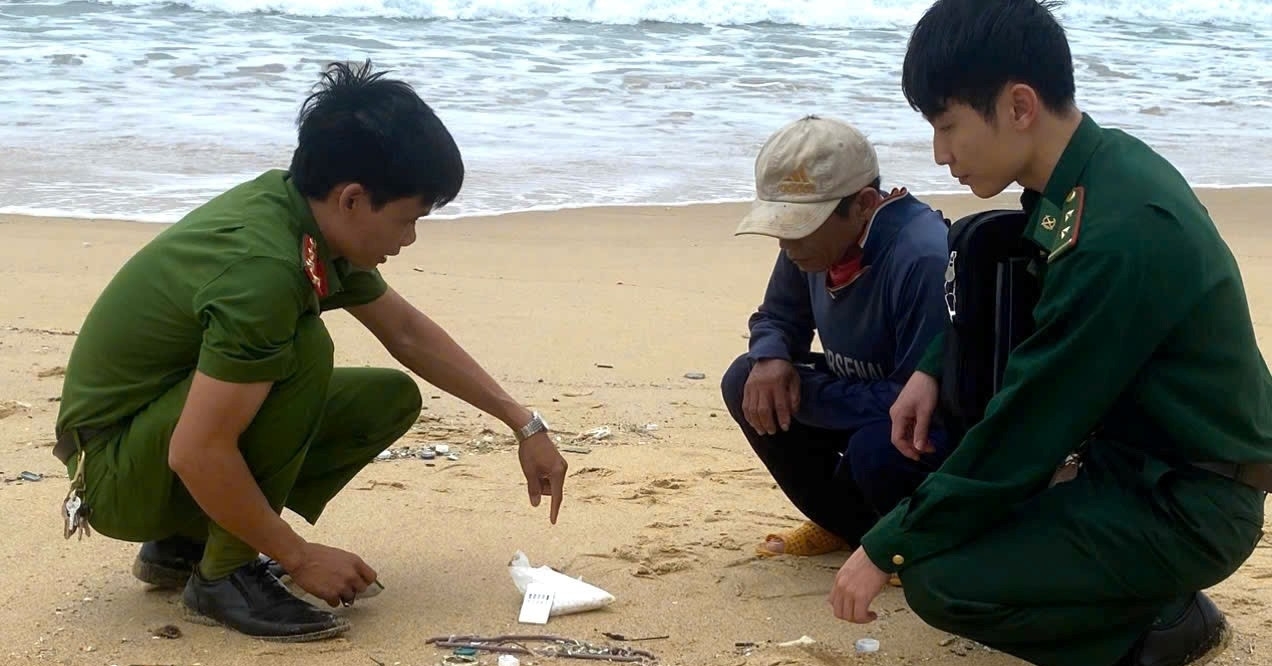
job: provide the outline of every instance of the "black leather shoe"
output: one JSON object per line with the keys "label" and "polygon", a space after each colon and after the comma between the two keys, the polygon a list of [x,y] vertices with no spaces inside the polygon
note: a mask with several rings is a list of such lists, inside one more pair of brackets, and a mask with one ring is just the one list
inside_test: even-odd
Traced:
{"label": "black leather shoe", "polygon": [[205,544],[185,537],[176,536],[156,541],[145,542],[140,549],[133,563],[132,572],[135,577],[143,582],[163,588],[178,589],[184,587],[194,568],[202,558]]}
{"label": "black leather shoe", "polygon": [[1166,624],[1156,625],[1146,632],[1118,666],[1200,666],[1212,660],[1226,647],[1231,637],[1231,631],[1223,614],[1206,595],[1198,591],[1186,609],[1178,618]]}
{"label": "black leather shoe", "polygon": [[189,620],[205,624],[223,625],[241,633],[264,640],[287,642],[313,641],[332,637],[347,631],[351,625],[347,620],[305,602],[295,596],[272,574],[264,561],[258,559],[237,569],[227,577],[212,581],[205,579],[196,569],[189,578],[183,594]]}

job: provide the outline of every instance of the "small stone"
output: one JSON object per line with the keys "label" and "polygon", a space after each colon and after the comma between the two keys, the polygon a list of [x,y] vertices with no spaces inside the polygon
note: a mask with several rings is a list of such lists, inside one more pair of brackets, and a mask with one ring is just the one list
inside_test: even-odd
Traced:
{"label": "small stone", "polygon": [[706,375],[704,373],[696,372],[689,372],[684,375],[685,379],[696,380],[701,380],[705,379]]}
{"label": "small stone", "polygon": [[388,450],[385,450],[376,455],[376,459],[381,461],[388,460],[392,458],[392,452]]}

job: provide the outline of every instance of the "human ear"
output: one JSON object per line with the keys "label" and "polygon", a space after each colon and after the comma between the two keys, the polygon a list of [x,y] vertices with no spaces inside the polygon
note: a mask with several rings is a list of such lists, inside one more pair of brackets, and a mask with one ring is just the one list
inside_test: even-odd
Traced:
{"label": "human ear", "polygon": [[341,209],[351,212],[358,203],[365,197],[366,191],[359,183],[350,183],[341,188],[339,202]]}
{"label": "human ear", "polygon": [[1019,130],[1026,130],[1035,123],[1041,110],[1041,102],[1036,91],[1030,86],[1018,83],[1009,86],[1004,95],[1003,104],[1006,108],[1007,116],[1013,126]]}

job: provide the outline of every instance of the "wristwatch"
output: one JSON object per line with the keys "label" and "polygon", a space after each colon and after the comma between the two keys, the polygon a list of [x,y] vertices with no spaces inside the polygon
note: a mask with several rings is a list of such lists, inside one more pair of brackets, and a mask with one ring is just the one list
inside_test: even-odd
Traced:
{"label": "wristwatch", "polygon": [[532,419],[524,426],[514,432],[516,439],[520,443],[540,432],[545,432],[549,429],[548,425],[537,411],[532,413]]}

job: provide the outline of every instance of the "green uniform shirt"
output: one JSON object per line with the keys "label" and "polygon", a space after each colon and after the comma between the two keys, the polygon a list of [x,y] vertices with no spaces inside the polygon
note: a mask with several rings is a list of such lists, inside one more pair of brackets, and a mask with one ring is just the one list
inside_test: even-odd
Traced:
{"label": "green uniform shirt", "polygon": [[[57,428],[58,433],[72,427],[108,427],[126,420],[197,369],[214,378],[231,382],[277,381],[292,373],[297,362],[292,346],[298,319],[304,315],[373,301],[388,289],[378,272],[353,269],[345,260],[333,260],[305,198],[297,190],[285,171],[272,170],[232,189],[196,209],[158,235],[127,262],[104,289],[85,320],[68,361]],[[312,266],[305,265],[306,249],[312,250]]]}
{"label": "green uniform shirt", "polygon": [[[1010,354],[1002,388],[945,463],[861,540],[875,564],[889,573],[956,546],[1002,519],[1019,503],[1045,489],[1058,465],[1098,427],[1100,437],[1130,446],[1171,464],[1189,461],[1272,462],[1272,377],[1259,351],[1238,266],[1206,211],[1180,173],[1145,144],[1121,131],[1101,128],[1085,114],[1042,194],[1028,190],[1021,199],[1031,218],[1024,232],[1040,249],[1042,293],[1033,313],[1037,330]],[[939,376],[938,354],[928,354],[920,369]]]}

